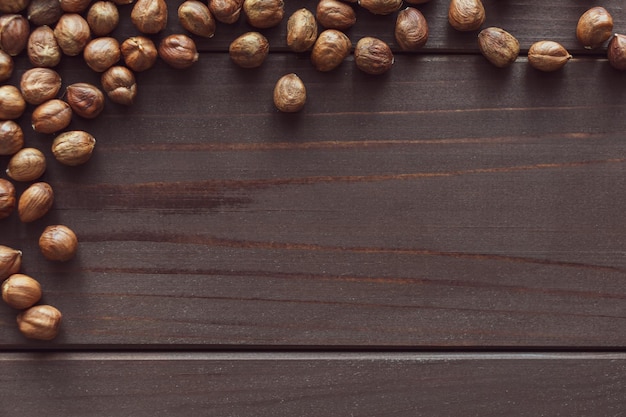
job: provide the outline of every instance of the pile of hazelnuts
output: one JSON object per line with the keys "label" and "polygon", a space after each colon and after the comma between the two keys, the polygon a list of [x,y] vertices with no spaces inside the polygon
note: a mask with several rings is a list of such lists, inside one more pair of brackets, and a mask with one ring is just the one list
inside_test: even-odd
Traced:
{"label": "pile of hazelnuts", "polygon": [[[54,187],[41,179],[49,163],[44,153],[35,146],[25,146],[27,136],[18,121],[31,105],[30,123],[34,132],[53,136],[51,152],[57,162],[70,167],[85,164],[91,157],[97,141],[86,131],[68,129],[73,118],[94,119],[104,110],[106,100],[123,105],[132,105],[137,93],[134,73],[151,68],[159,57],[175,68],[186,68],[198,59],[193,40],[184,34],[175,34],[162,39],[158,47],[149,36],[163,30],[167,22],[167,6],[164,0],[125,0],[103,1],[81,0],[3,0],[0,4],[0,113],[0,155],[9,157],[6,169],[6,178],[0,178],[0,223],[15,219],[22,223],[31,223],[44,218],[54,205]],[[58,335],[62,314],[55,306],[40,303],[43,289],[37,279],[19,272],[22,266],[22,251],[0,244],[0,267],[1,295],[5,303],[18,310],[17,322],[20,332],[29,339],[52,340]],[[78,239],[75,232],[65,224],[45,225],[37,241],[43,258],[53,262],[65,262],[74,258],[78,249]],[[82,82],[71,84],[62,90],[62,76],[55,70],[64,56],[81,56],[89,68],[102,75],[100,85]],[[130,9],[132,22],[140,33],[121,42],[109,35],[117,27],[123,6]],[[16,85],[6,83],[13,77],[14,57],[26,54],[32,67],[24,72]],[[18,197],[15,183],[22,183],[24,189]]]}

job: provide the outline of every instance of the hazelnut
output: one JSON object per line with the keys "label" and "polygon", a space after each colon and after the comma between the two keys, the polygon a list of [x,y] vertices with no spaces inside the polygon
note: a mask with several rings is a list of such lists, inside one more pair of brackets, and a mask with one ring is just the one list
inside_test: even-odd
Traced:
{"label": "hazelnut", "polygon": [[86,63],[91,69],[97,72],[103,72],[118,62],[121,56],[121,52],[119,43],[114,37],[102,37],[94,39],[87,44],[83,52],[83,56]]}
{"label": "hazelnut", "polygon": [[178,9],[178,18],[183,28],[195,35],[209,38],[214,35],[216,28],[216,22],[207,5],[197,0],[187,0],[180,5]]}
{"label": "hazelnut", "polygon": [[165,38],[160,42],[158,50],[159,56],[170,66],[177,69],[184,69],[193,65],[199,58],[195,43],[190,37],[182,34],[173,34]]}
{"label": "hazelnut", "polygon": [[17,87],[10,85],[0,86],[0,119],[17,119],[22,115],[26,107],[26,103]]}
{"label": "hazelnut", "polygon": [[50,185],[45,182],[38,182],[29,186],[21,195],[18,202],[18,214],[21,221],[25,223],[32,222],[41,218],[46,215],[52,206],[54,201],[54,194]]}
{"label": "hazelnut", "polygon": [[397,11],[401,8],[402,4],[402,0],[360,0],[359,5],[374,14],[381,15],[387,15],[393,13]]}
{"label": "hazelnut", "polygon": [[27,275],[18,273],[10,276],[2,283],[1,292],[3,301],[11,307],[18,309],[25,309],[33,306],[42,298],[42,291],[40,283],[33,278]]}
{"label": "hazelnut", "polygon": [[3,280],[16,273],[18,273],[21,267],[22,256],[22,252],[7,246],[0,245],[0,280]]}
{"label": "hazelnut", "polygon": [[13,155],[9,161],[6,173],[12,179],[16,181],[27,182],[36,180],[46,171],[46,159],[42,152],[35,148],[23,148]]}
{"label": "hazelnut", "polygon": [[39,243],[40,251],[47,260],[54,261],[64,262],[73,258],[77,252],[78,242],[75,234],[69,227],[62,225],[52,225],[46,227],[39,238]]}
{"label": "hazelnut", "polygon": [[269,42],[263,35],[257,32],[247,32],[238,37],[230,44],[229,49],[230,57],[234,63],[243,68],[252,68],[259,67],[265,60],[269,52]]}
{"label": "hazelnut", "polygon": [[167,4],[166,4],[165,0],[137,0],[131,12],[131,21],[139,31],[145,34],[155,34],[163,30],[167,26],[168,14]]}
{"label": "hazelnut", "polygon": [[76,114],[84,118],[92,119],[98,116],[104,109],[105,97],[101,90],[97,87],[88,83],[75,83],[68,86],[66,90],[66,99],[72,110]]}
{"label": "hazelnut", "polygon": [[158,52],[154,43],[151,39],[143,36],[134,36],[123,41],[120,48],[125,64],[132,70],[136,72],[144,71],[152,67],[155,63],[158,56]]}
{"label": "hazelnut", "polygon": [[605,8],[597,6],[589,9],[580,16],[576,29],[576,36],[579,42],[587,49],[592,49],[600,46],[611,37],[613,29],[613,18]]}
{"label": "hazelnut", "polygon": [[415,51],[423,47],[428,40],[429,32],[427,21],[423,14],[415,8],[411,7],[407,7],[399,12],[396,21],[394,35],[400,49],[404,51]]}
{"label": "hazelnut", "polygon": [[93,35],[100,37],[105,36],[112,32],[119,24],[119,12],[116,4],[111,1],[96,1],[89,9],[86,19]]}
{"label": "hazelnut", "polygon": [[22,52],[25,48],[30,34],[30,26],[28,20],[23,16],[19,14],[8,14],[0,16],[0,49],[12,56],[15,56]]}
{"label": "hazelnut", "polygon": [[133,102],[137,94],[137,87],[134,74],[128,68],[121,66],[113,66],[103,74],[101,78],[101,83],[103,88],[110,100],[116,103],[124,105],[131,105]]}
{"label": "hazelnut", "polygon": [[484,57],[495,66],[502,68],[509,66],[517,59],[520,49],[519,43],[515,37],[501,28],[494,27],[490,27],[482,30],[478,35],[478,42],[479,48]]}
{"label": "hazelnut", "polygon": [[52,144],[52,152],[57,161],[65,165],[72,166],[76,166],[87,162],[91,157],[96,142],[94,137],[85,131],[68,131],[60,134],[55,138]]}
{"label": "hazelnut", "polygon": [[277,109],[281,111],[290,113],[299,111],[304,107],[306,100],[306,89],[301,79],[296,74],[292,73],[282,76],[276,83],[273,94],[273,100]]}
{"label": "hazelnut", "polygon": [[328,29],[333,29],[344,30],[353,26],[356,22],[356,13],[352,6],[338,0],[320,0],[316,9],[316,19],[322,26]]}
{"label": "hazelnut", "polygon": [[60,99],[51,99],[41,104],[35,108],[31,116],[32,127],[36,132],[49,134],[57,132],[64,129],[70,124],[72,117],[72,110],[67,102]]}
{"label": "hazelnut", "polygon": [[455,29],[459,31],[472,31],[477,30],[481,27],[485,20],[485,10],[481,0],[450,0],[448,15],[449,24]]}
{"label": "hazelnut", "polygon": [[24,146],[24,136],[23,131],[19,125],[15,121],[9,120],[0,121],[0,155],[13,155]]}
{"label": "hazelnut", "polygon": [[23,73],[20,83],[20,89],[25,101],[36,106],[46,101],[53,99],[57,95],[60,90],[62,81],[60,75],[55,71],[49,68],[32,68]]}
{"label": "hazelnut", "polygon": [[13,59],[10,55],[5,52],[0,50],[0,82],[8,81],[12,75],[14,67],[14,63]]}
{"label": "hazelnut", "polygon": [[22,11],[28,6],[29,0],[3,0],[0,4],[0,13],[17,13]]}
{"label": "hazelnut", "polygon": [[423,4],[428,2],[431,0],[406,0],[404,1],[408,4]]}
{"label": "hazelnut", "polygon": [[350,39],[343,32],[333,29],[327,29],[320,33],[312,49],[310,58],[313,65],[317,70],[325,72],[330,71],[339,66],[350,53],[352,46]]}
{"label": "hazelnut", "polygon": [[256,28],[263,29],[273,27],[277,25],[282,21],[284,14],[284,4],[283,0],[244,0],[243,6],[243,10],[249,24]]}
{"label": "hazelnut", "polygon": [[10,216],[14,209],[16,204],[15,189],[14,185],[9,181],[0,177],[0,219],[6,218]]}
{"label": "hazelnut", "polygon": [[243,0],[208,0],[208,6],[210,11],[217,21],[227,24],[231,24],[236,22],[240,16],[243,4]]}
{"label": "hazelnut", "polygon": [[318,29],[316,19],[312,12],[305,8],[302,8],[295,11],[289,18],[287,22],[287,45],[293,52],[304,52],[310,49],[314,44],[318,34]]}
{"label": "hazelnut", "polygon": [[82,53],[83,49],[91,39],[91,35],[89,26],[86,20],[81,15],[74,13],[65,13],[58,21],[54,29],[54,34],[58,44],[65,55],[72,56],[76,56]]}
{"label": "hazelnut", "polygon": [[27,51],[30,62],[37,67],[54,67],[59,64],[62,55],[62,51],[51,28],[47,26],[40,26],[31,32],[27,46]]}
{"label": "hazelnut", "polygon": [[390,47],[382,40],[372,37],[363,37],[357,43],[354,52],[354,56],[356,67],[368,74],[375,75],[379,75],[388,71],[392,66],[394,62],[394,57]]}
{"label": "hazelnut", "polygon": [[623,71],[626,70],[626,36],[619,34],[615,34],[611,39],[608,45],[607,52],[607,57],[610,64],[615,69]]}
{"label": "hazelnut", "polygon": [[61,312],[53,306],[47,305],[36,305],[20,313],[17,317],[17,323],[20,331],[26,338],[49,341],[57,337],[62,318]]}
{"label": "hazelnut", "polygon": [[134,0],[111,0],[117,5],[125,5],[132,4]]}
{"label": "hazelnut", "polygon": [[86,10],[92,0],[59,0],[60,5],[64,12],[69,13],[81,13]]}
{"label": "hazelnut", "polygon": [[42,0],[31,0],[27,10],[27,17],[31,24],[36,26],[49,25],[54,25],[59,19],[64,12],[63,11],[58,1]]}
{"label": "hazelnut", "polygon": [[528,52],[528,61],[531,66],[536,69],[547,72],[558,70],[564,66],[572,57],[566,49],[559,43],[552,41],[540,41],[531,45]]}

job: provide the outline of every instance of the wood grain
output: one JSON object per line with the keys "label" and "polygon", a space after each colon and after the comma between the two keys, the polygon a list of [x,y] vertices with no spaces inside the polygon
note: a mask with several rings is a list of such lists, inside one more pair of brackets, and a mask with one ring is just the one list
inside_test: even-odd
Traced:
{"label": "wood grain", "polygon": [[566,355],[544,354],[528,355],[346,354],[238,354],[138,354],[121,355],[99,354],[3,354],[0,358],[3,371],[0,375],[0,397],[5,415],[34,415],[44,413],[49,416],[80,417],[108,415],[159,416],[186,415],[225,416],[254,416],[297,415],[302,417],[323,415],[344,416],[422,416],[443,415],[452,416],[551,415],[586,416],[590,415],[619,416],[626,412],[623,395],[626,384],[626,358],[622,355]]}
{"label": "wood grain", "polygon": [[[85,128],[97,137],[97,152],[88,165],[71,169],[52,162],[43,179],[53,184],[57,196],[54,210],[43,220],[22,226],[14,217],[3,222],[3,242],[25,251],[24,271],[43,281],[46,302],[58,305],[65,313],[64,329],[56,344],[82,347],[146,345],[272,346],[537,347],[617,347],[625,344],[624,194],[624,106],[621,90],[614,88],[622,76],[597,59],[575,59],[559,74],[541,74],[520,61],[506,71],[496,71],[479,56],[416,57],[399,60],[390,74],[378,79],[362,75],[349,60],[336,72],[322,75],[292,54],[272,54],[266,66],[253,74],[235,69],[224,53],[212,53],[187,72],[173,72],[162,64],[139,77],[140,99],[129,109],[108,103],[106,112],[95,123],[75,119],[70,128]],[[50,264],[39,255],[35,237],[49,223],[64,223],[75,229],[81,241],[79,258],[69,264]],[[310,92],[306,109],[298,115],[278,114],[270,100],[274,79],[291,70],[300,73]],[[2,346],[23,346],[26,342],[15,330],[13,309],[0,308]],[[62,69],[69,84],[85,73],[78,60],[66,60]],[[28,143],[45,148],[47,136],[28,134]]]}

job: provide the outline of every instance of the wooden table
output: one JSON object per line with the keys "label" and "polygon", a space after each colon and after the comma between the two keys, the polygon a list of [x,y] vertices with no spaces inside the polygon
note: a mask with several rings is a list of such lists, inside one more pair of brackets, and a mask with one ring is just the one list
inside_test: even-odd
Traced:
{"label": "wooden table", "polygon": [[[196,39],[201,59],[189,70],[173,70],[160,60],[153,69],[137,74],[139,96],[131,108],[107,102],[105,112],[93,122],[75,117],[70,128],[87,130],[98,139],[93,159],[81,167],[65,167],[55,162],[50,151],[51,137],[30,130],[31,105],[20,120],[29,145],[43,150],[50,159],[43,179],[53,186],[56,198],[53,210],[36,223],[21,224],[16,214],[0,222],[0,243],[23,250],[23,272],[37,278],[44,288],[43,302],[57,306],[64,314],[61,334],[52,342],[29,341],[18,332],[13,308],[0,306],[0,400],[3,416],[205,416],[626,416],[626,74],[609,67],[604,49],[582,50],[574,35],[577,19],[592,3],[578,0],[485,0],[488,26],[501,26],[519,38],[523,53],[509,69],[494,68],[477,51],[476,32],[458,33],[447,24],[447,2],[435,0],[419,7],[429,21],[430,39],[419,53],[400,53],[393,37],[394,16],[375,16],[357,6],[357,24],[346,32],[354,43],[363,36],[377,36],[392,45],[396,60],[391,72],[375,78],[357,70],[352,56],[329,74],[314,70],[307,55],[288,52],[285,42],[286,23],[261,32],[270,40],[271,54],[260,69],[236,68],[227,54],[230,41],[252,28],[243,21],[231,26],[219,24],[214,39]],[[68,263],[48,263],[39,252],[36,241],[44,226],[63,223],[76,231],[80,241],[78,256]],[[561,71],[545,74],[529,67],[525,54],[532,42],[543,39],[559,41],[575,56]],[[299,114],[279,114],[270,99],[278,77],[295,71],[305,83],[309,101]],[[78,81],[99,84],[99,75],[88,69],[80,57],[65,57],[58,69],[65,86]],[[626,31],[626,14],[619,0],[604,0],[601,4],[613,14],[616,32]],[[131,6],[121,6],[122,23],[114,34],[120,40],[138,33],[129,21]],[[170,2],[170,25],[155,40],[182,30],[175,16],[179,2]],[[286,1],[287,16],[301,6],[314,10],[316,1]],[[19,56],[12,83],[30,66],[26,56]],[[9,157],[0,157],[2,177]]]}

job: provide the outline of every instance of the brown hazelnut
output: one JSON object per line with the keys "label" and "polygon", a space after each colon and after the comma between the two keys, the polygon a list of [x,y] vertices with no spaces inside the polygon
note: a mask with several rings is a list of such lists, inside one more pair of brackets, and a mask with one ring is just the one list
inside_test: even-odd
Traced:
{"label": "brown hazelnut", "polygon": [[22,256],[22,252],[7,246],[0,245],[0,280],[3,280],[16,273],[18,273],[21,267]]}
{"label": "brown hazelnut", "polygon": [[60,5],[64,12],[69,13],[81,13],[85,11],[91,2],[91,0],[59,0]]}
{"label": "brown hazelnut", "polygon": [[227,24],[231,24],[236,22],[240,16],[243,4],[243,0],[208,0],[208,6],[210,11],[217,21]]}
{"label": "brown hazelnut", "polygon": [[111,1],[96,1],[89,9],[86,19],[93,34],[98,37],[102,37],[107,35],[113,31],[119,24],[119,12],[116,4]]}
{"label": "brown hazelnut", "polygon": [[31,32],[27,46],[27,51],[30,62],[37,67],[54,67],[59,64],[62,55],[62,51],[51,28],[47,26],[40,26]]}
{"label": "brown hazelnut", "polygon": [[258,32],[247,32],[238,37],[230,44],[229,49],[230,57],[234,63],[243,68],[252,68],[259,67],[265,60],[269,52],[269,42],[263,35]]}
{"label": "brown hazelnut", "polygon": [[9,120],[18,118],[23,114],[26,107],[26,103],[17,87],[10,85],[0,86],[0,119]]}
{"label": "brown hazelnut", "polygon": [[0,13],[17,13],[23,11],[28,6],[29,0],[3,0],[0,4]]}
{"label": "brown hazelnut", "polygon": [[69,227],[62,225],[52,225],[46,227],[39,238],[39,243],[40,251],[47,260],[63,262],[70,260],[75,256],[78,246],[78,241],[76,235]]}
{"label": "brown hazelnut", "polygon": [[27,17],[31,24],[36,26],[49,25],[54,25],[59,19],[64,12],[63,11],[58,1],[42,0],[31,0],[27,10]]}
{"label": "brown hazelnut", "polygon": [[131,12],[131,21],[139,31],[145,34],[155,34],[163,30],[167,26],[168,14],[167,4],[166,4],[165,0],[137,0]]}
{"label": "brown hazelnut", "polygon": [[17,322],[19,330],[26,338],[32,339],[49,341],[57,337],[62,318],[61,312],[53,306],[47,305],[36,305],[20,313],[17,317]]}
{"label": "brown hazelnut", "polygon": [[66,90],[66,99],[73,112],[83,118],[92,119],[98,116],[104,109],[105,98],[103,92],[97,87],[88,83],[75,83],[68,86]]}
{"label": "brown hazelnut", "polygon": [[327,29],[320,33],[312,49],[310,58],[313,65],[317,70],[325,72],[333,70],[341,64],[350,53],[352,46],[350,39],[343,32],[333,29]]}
{"label": "brown hazelnut", "polygon": [[55,98],[60,90],[62,81],[59,73],[49,68],[32,68],[23,73],[20,83],[20,89],[24,98],[29,104],[38,105],[44,102]]}
{"label": "brown hazelnut", "polygon": [[485,21],[485,10],[481,0],[450,0],[448,12],[448,20],[450,25],[455,29],[459,31],[474,31],[479,29]]}
{"label": "brown hazelnut", "polygon": [[607,57],[610,65],[614,68],[622,71],[626,70],[626,36],[619,34],[615,34],[611,39],[608,45],[607,52]]}
{"label": "brown hazelnut", "polygon": [[3,282],[1,288],[2,298],[7,305],[16,309],[25,309],[33,306],[42,298],[42,291],[40,283],[33,278],[27,275],[18,273],[10,276]]}
{"label": "brown hazelnut", "polygon": [[276,83],[273,94],[273,100],[275,105],[278,110],[291,113],[300,111],[304,107],[306,100],[306,89],[303,82],[294,72],[283,76]]}
{"label": "brown hazelnut", "polygon": [[478,35],[478,42],[479,48],[483,56],[496,67],[503,68],[512,64],[518,57],[520,49],[519,43],[515,37],[508,32],[500,28],[494,27],[490,27],[482,30]]}
{"label": "brown hazelnut", "polygon": [[312,12],[305,8],[302,8],[295,11],[289,18],[287,22],[287,45],[293,52],[304,52],[310,49],[313,45],[318,35],[318,28],[316,19]]}
{"label": "brown hazelnut", "polygon": [[613,18],[605,8],[598,6],[589,9],[581,15],[577,24],[576,31],[576,35],[579,42],[587,49],[592,49],[600,46],[611,37],[613,29]]}
{"label": "brown hazelnut", "polygon": [[528,52],[528,61],[531,66],[536,69],[547,72],[558,70],[564,66],[572,57],[566,49],[559,43],[552,41],[540,41],[531,45]]}
{"label": "brown hazelnut", "polygon": [[379,75],[388,71],[392,66],[394,62],[394,57],[390,47],[383,41],[377,38],[371,37],[362,37],[357,43],[354,52],[355,65],[362,71],[368,74],[375,75]]}
{"label": "brown hazelnut", "polygon": [[195,35],[209,38],[214,35],[216,28],[216,22],[207,5],[197,0],[187,0],[180,5],[178,9],[178,18],[183,28]]}
{"label": "brown hazelnut", "polygon": [[72,166],[80,165],[87,162],[91,157],[96,142],[94,137],[85,131],[68,131],[60,134],[55,138],[52,144],[52,152],[57,161],[65,165]]}
{"label": "brown hazelnut", "polygon": [[402,51],[414,51],[418,50],[424,46],[428,40],[429,32],[427,21],[423,14],[415,8],[411,7],[407,7],[399,12],[396,21],[394,33],[396,42]]}
{"label": "brown hazelnut", "polygon": [[387,15],[393,13],[397,11],[401,8],[402,4],[402,0],[360,0],[359,5],[374,14],[381,15]]}
{"label": "brown hazelnut", "polygon": [[318,2],[316,10],[316,19],[321,25],[327,29],[332,29],[345,30],[353,26],[356,22],[356,13],[352,6],[338,0],[322,0]]}
{"label": "brown hazelnut", "polygon": [[16,203],[16,194],[14,185],[9,181],[0,177],[0,220],[9,217],[12,213],[15,207]]}
{"label": "brown hazelnut", "polygon": [[3,82],[9,79],[12,75],[14,68],[14,62],[12,57],[4,51],[0,51],[0,82]]}
{"label": "brown hazelnut", "polygon": [[137,86],[133,72],[124,66],[113,66],[103,74],[101,78],[101,83],[103,88],[110,100],[116,103],[124,105],[132,105],[137,94]]}
{"label": "brown hazelnut", "polygon": [[72,56],[76,56],[82,53],[83,49],[91,39],[91,35],[89,26],[86,20],[81,15],[74,13],[67,13],[61,16],[54,29],[54,34],[58,44],[65,55]]}
{"label": "brown hazelnut", "polygon": [[404,1],[408,4],[424,4],[430,1],[431,0],[406,0]]}
{"label": "brown hazelnut", "polygon": [[38,182],[29,186],[21,195],[18,202],[18,214],[21,221],[25,223],[32,222],[41,218],[46,215],[52,206],[54,199],[54,194],[50,185],[45,182]]}
{"label": "brown hazelnut", "polygon": [[114,37],[102,37],[94,39],[87,44],[83,52],[83,56],[86,63],[91,69],[97,72],[103,72],[118,62],[121,56],[121,52],[119,43]]}
{"label": "brown hazelnut", "polygon": [[136,72],[144,71],[152,67],[155,63],[158,56],[157,48],[152,40],[143,36],[134,36],[123,41],[120,48],[125,64],[132,70]]}
{"label": "brown hazelnut", "polygon": [[284,4],[283,0],[244,0],[243,6],[243,10],[247,20],[250,25],[256,28],[263,29],[273,27],[277,25],[282,21],[284,14]]}
{"label": "brown hazelnut", "polygon": [[9,161],[6,173],[12,179],[16,181],[27,182],[36,180],[46,171],[46,160],[44,154],[36,148],[23,148],[13,155]]}
{"label": "brown hazelnut", "polygon": [[41,104],[35,108],[31,116],[32,127],[36,132],[49,134],[57,132],[64,129],[70,124],[72,117],[72,110],[68,103],[60,99],[51,99]]}
{"label": "brown hazelnut", "polygon": [[8,14],[0,16],[0,49],[12,56],[15,56],[22,52],[25,48],[30,34],[30,26],[28,20],[23,16],[19,14]]}
{"label": "brown hazelnut", "polygon": [[0,155],[12,155],[24,147],[24,133],[20,126],[14,120],[5,120],[0,122]]}
{"label": "brown hazelnut", "polygon": [[199,58],[195,43],[190,37],[182,34],[174,34],[166,37],[160,42],[158,50],[159,56],[170,66],[177,69],[184,69],[193,65]]}
{"label": "brown hazelnut", "polygon": [[120,5],[126,5],[131,4],[135,1],[133,0],[112,0],[113,2],[114,3],[119,6]]}

